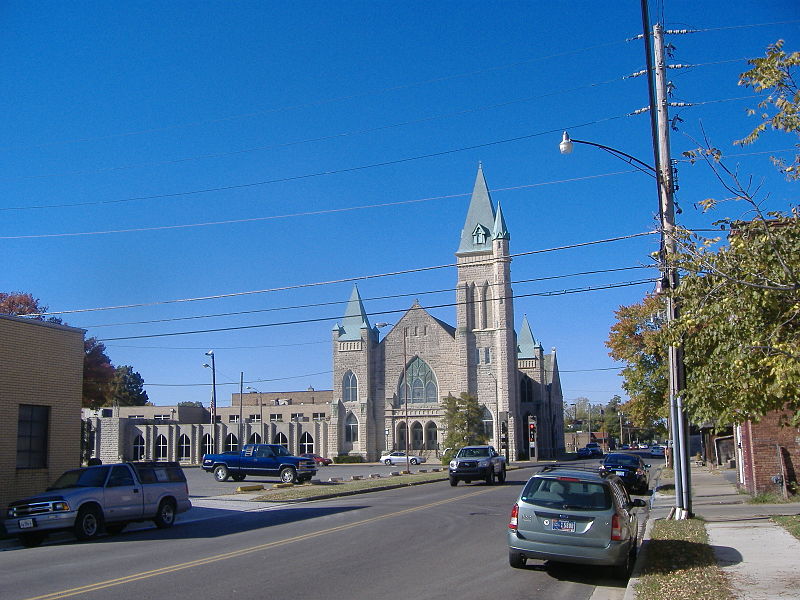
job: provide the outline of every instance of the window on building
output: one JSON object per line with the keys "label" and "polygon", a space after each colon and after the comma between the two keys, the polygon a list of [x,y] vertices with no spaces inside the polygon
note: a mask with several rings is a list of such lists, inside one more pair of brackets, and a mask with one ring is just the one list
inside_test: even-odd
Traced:
{"label": "window on building", "polygon": [[270,414],[269,417],[270,422],[283,422],[283,415],[281,414]]}
{"label": "window on building", "polygon": [[43,468],[47,466],[49,419],[50,410],[49,406],[19,404],[17,436],[17,453],[16,466],[21,469],[38,468]]}
{"label": "window on building", "polygon": [[482,413],[482,421],[483,433],[489,443],[493,437],[493,418],[491,414],[487,408],[483,406]]}
{"label": "window on building", "polygon": [[239,421],[239,415],[237,414],[232,414],[228,415],[228,422],[231,423],[238,423]]}
{"label": "window on building", "polygon": [[397,443],[396,445],[399,450],[405,450],[407,446],[406,431],[407,431],[406,427],[405,422],[401,421],[397,427]]}
{"label": "window on building", "polygon": [[521,402],[534,402],[533,380],[527,375],[523,374],[521,378],[520,385],[520,398]]}
{"label": "window on building", "polygon": [[229,433],[226,438],[225,451],[228,452],[237,452],[239,448],[239,444],[237,436],[233,433]]}
{"label": "window on building", "polygon": [[438,428],[434,422],[429,422],[425,427],[425,434],[426,432],[425,441],[425,449],[430,450],[434,450],[438,448]]}
{"label": "window on building", "polygon": [[323,421],[327,418],[326,417],[325,413],[321,412],[315,412],[317,413],[313,413],[313,417],[312,417],[314,421]]}
{"label": "window on building", "polygon": [[181,434],[179,438],[178,445],[178,459],[181,461],[186,461],[190,460],[191,456],[191,446],[189,437],[185,434]]}
{"label": "window on building", "polygon": [[423,429],[422,425],[418,422],[414,422],[411,427],[411,444],[412,450],[421,450],[423,446]]}
{"label": "window on building", "polygon": [[353,413],[348,413],[348,414],[345,420],[345,442],[358,442],[358,421]]}
{"label": "window on building", "polygon": [[260,434],[256,433],[253,433],[250,438],[249,443],[252,444],[261,444],[262,439]]}
{"label": "window on building", "polygon": [[144,415],[131,415],[127,418],[131,419],[142,420],[145,418]]}
{"label": "window on building", "polygon": [[405,393],[409,392],[409,402],[416,403],[438,403],[438,387],[436,378],[433,372],[424,360],[416,356],[409,364],[406,370],[409,384],[405,386],[405,374],[400,384],[399,389],[398,397],[401,404],[405,403]]}
{"label": "window on building", "polygon": [[273,443],[283,446],[284,448],[288,450],[288,440],[285,434],[278,432],[274,437]]}
{"label": "window on building", "polygon": [[248,418],[250,422],[255,423],[261,423],[261,415],[259,414],[250,414]]}
{"label": "window on building", "polygon": [[314,453],[314,442],[312,437],[308,432],[304,432],[300,439],[300,453]]}
{"label": "window on building", "polygon": [[144,439],[142,435],[137,435],[134,439],[133,444],[132,451],[133,449],[132,456],[133,460],[136,461],[143,460],[145,456],[145,446]]}
{"label": "window on building", "polygon": [[221,415],[216,415],[215,417],[215,421],[216,423],[220,423],[222,422],[222,418]]}
{"label": "window on building", "polygon": [[155,414],[153,417],[154,420],[163,421],[167,421],[171,418],[169,414]]}
{"label": "window on building", "polygon": [[303,413],[291,413],[290,418],[291,421],[303,421],[304,417]]}
{"label": "window on building", "polygon": [[343,402],[356,402],[358,399],[358,387],[356,375],[351,371],[347,371],[344,375],[343,380]]}
{"label": "window on building", "polygon": [[166,437],[163,435],[158,435],[156,439],[156,460],[167,460],[168,456],[168,446]]}
{"label": "window on building", "polygon": [[212,438],[211,434],[207,433],[203,435],[203,454],[213,454],[214,450]]}

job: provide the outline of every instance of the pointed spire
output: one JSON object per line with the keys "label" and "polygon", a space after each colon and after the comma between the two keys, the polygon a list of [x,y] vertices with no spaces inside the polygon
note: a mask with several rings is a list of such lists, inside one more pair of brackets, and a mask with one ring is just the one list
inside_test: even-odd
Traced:
{"label": "pointed spire", "polygon": [[491,199],[480,163],[478,170],[467,215],[461,237],[458,253],[462,253],[491,250],[492,233],[495,222],[495,214]]}
{"label": "pointed spire", "polygon": [[340,328],[341,333],[339,339],[342,340],[361,340],[361,329],[371,329],[368,317],[364,308],[362,300],[356,284],[354,284],[352,293],[347,305],[341,327]]}
{"label": "pointed spire", "polygon": [[518,359],[529,359],[536,358],[537,355],[536,350],[539,345],[535,340],[532,333],[531,328],[526,315],[524,314],[518,339]]}
{"label": "pointed spire", "polygon": [[507,228],[502,212],[500,203],[498,202],[493,231],[492,235],[492,239],[510,239],[510,235]]}

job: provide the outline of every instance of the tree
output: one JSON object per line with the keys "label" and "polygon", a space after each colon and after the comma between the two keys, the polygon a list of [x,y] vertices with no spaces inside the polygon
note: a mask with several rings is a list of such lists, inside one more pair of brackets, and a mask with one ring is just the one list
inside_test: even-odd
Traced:
{"label": "tree", "polygon": [[[23,292],[14,292],[8,293],[0,292],[0,314],[7,314],[19,316],[28,315],[37,315],[34,318],[38,320],[44,320],[40,313],[44,313],[48,310],[47,306],[41,304],[39,299],[34,297],[32,294]],[[62,323],[61,319],[55,317],[51,317],[46,320],[55,323]]]}
{"label": "tree", "polygon": [[116,367],[110,382],[110,392],[107,400],[107,404],[120,406],[142,406],[147,405],[149,399],[147,393],[143,388],[144,384],[144,380],[138,372],[133,371],[133,367],[126,365]]}
{"label": "tree", "polygon": [[105,345],[93,337],[84,340],[84,350],[83,397],[83,406],[87,408],[96,408],[110,405],[111,383],[115,373],[114,368],[105,352]]}
{"label": "tree", "polygon": [[[445,412],[444,420],[447,433],[444,441],[445,447],[455,450],[466,445],[481,444],[486,443],[487,439],[484,432],[482,419],[483,413],[481,406],[475,398],[466,393],[462,392],[458,398],[448,395],[442,402]],[[443,457],[443,462],[449,462],[449,453]]]}
{"label": "tree", "polygon": [[660,335],[665,319],[665,308],[663,299],[656,296],[647,296],[639,303],[628,306],[621,306],[615,313],[617,321],[611,328],[606,345],[610,350],[609,354],[613,359],[626,363],[620,374],[624,379],[622,387],[631,399],[621,407],[623,411],[636,427],[647,430],[655,428],[668,414],[668,379],[666,342]]}
{"label": "tree", "polygon": [[199,401],[182,401],[177,403],[177,406],[197,407],[201,408],[203,407],[203,403]]}

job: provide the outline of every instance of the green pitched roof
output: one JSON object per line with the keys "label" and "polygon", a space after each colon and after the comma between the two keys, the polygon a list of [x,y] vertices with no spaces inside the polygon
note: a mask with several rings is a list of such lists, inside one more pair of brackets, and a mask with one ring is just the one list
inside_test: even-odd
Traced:
{"label": "green pitched roof", "polygon": [[535,341],[526,315],[524,315],[523,320],[518,338],[518,359],[529,359],[537,357],[540,344]]}
{"label": "green pitched roof", "polygon": [[499,202],[498,202],[492,235],[492,239],[511,239],[503,216],[501,207]]}
{"label": "green pitched roof", "polygon": [[347,305],[342,323],[342,325],[334,328],[339,330],[340,334],[339,339],[344,341],[361,339],[361,330],[364,329],[372,330],[368,317],[364,308],[360,294],[356,285],[354,284],[352,293]]}
{"label": "green pitched roof", "polygon": [[492,246],[493,233],[495,228],[495,213],[481,165],[479,165],[470,203],[464,226],[462,230],[458,253],[477,252],[491,250]]}

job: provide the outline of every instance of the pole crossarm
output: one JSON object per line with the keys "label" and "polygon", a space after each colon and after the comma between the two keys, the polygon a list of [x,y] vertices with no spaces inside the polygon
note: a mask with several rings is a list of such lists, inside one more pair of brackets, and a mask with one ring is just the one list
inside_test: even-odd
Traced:
{"label": "pole crossarm", "polygon": [[574,139],[570,138],[566,132],[564,132],[564,138],[561,143],[561,152],[566,154],[571,152],[571,144],[577,143],[596,147],[601,149],[646,173],[655,178],[658,174],[654,167],[635,157],[618,149],[590,141]]}

